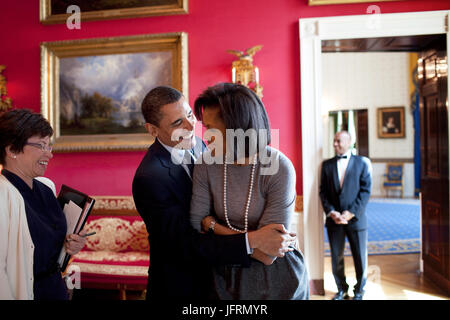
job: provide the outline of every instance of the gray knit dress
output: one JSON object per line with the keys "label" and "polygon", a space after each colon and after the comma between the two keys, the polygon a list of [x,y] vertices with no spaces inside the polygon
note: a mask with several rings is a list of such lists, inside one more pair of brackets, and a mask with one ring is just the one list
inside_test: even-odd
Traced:
{"label": "gray knit dress", "polygon": [[[309,299],[308,277],[303,256],[299,250],[288,252],[283,258],[277,258],[272,265],[267,266],[257,260],[253,259],[249,268],[228,265],[214,267],[214,280],[215,292],[220,300],[291,300]],[[294,210],[296,194],[295,185],[296,176],[294,167],[289,159],[278,150],[268,147],[265,151],[271,154],[272,163],[268,165],[257,163],[255,173],[253,190],[248,217],[248,230],[255,230],[272,223],[279,223],[289,228],[290,220]],[[217,221],[226,227],[223,203],[223,164],[206,164],[198,160],[194,170],[193,183],[193,194],[191,204],[191,222],[194,228],[200,231],[202,219],[214,209]],[[244,229],[244,219],[245,205],[247,200],[251,173],[251,165],[242,166],[228,164],[227,169],[227,207],[229,220],[232,226],[239,229]],[[266,175],[262,175],[265,169]]]}

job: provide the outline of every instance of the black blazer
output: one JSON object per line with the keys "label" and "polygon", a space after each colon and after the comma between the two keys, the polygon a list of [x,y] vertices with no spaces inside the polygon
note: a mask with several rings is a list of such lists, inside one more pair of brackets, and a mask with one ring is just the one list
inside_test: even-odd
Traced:
{"label": "black blazer", "polygon": [[[342,189],[340,187],[337,168],[337,157],[332,158],[323,162],[321,171],[320,190],[320,197],[325,214],[334,210],[340,212],[347,210],[355,215],[346,226],[350,229],[355,230],[362,230],[367,228],[367,218],[365,214],[365,209],[370,197],[371,187],[371,176],[370,159],[360,156],[351,155],[346,171]],[[331,217],[327,217],[326,223],[327,228],[340,226],[333,221]]]}
{"label": "black blazer", "polygon": [[[149,297],[153,299],[170,298],[190,299],[194,298],[207,298],[208,292],[212,287],[210,275],[212,271],[211,265],[226,264],[238,264],[242,266],[247,266],[251,263],[247,252],[244,234],[228,236],[216,236],[212,234],[200,234],[191,227],[189,215],[192,192],[192,181],[182,166],[173,163],[169,152],[157,140],[151,145],[138,168],[133,180],[132,191],[137,210],[143,219],[149,234],[150,252],[150,260],[148,290]],[[195,153],[198,157],[204,145],[198,137]]]}

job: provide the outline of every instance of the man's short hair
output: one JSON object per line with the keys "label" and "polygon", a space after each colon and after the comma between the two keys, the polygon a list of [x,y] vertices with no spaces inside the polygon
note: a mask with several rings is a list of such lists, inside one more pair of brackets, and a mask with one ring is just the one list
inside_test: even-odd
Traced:
{"label": "man's short hair", "polygon": [[337,134],[342,135],[342,134],[347,136],[350,141],[352,138],[351,134],[346,130],[341,130],[336,133]]}
{"label": "man's short hair", "polygon": [[159,126],[160,122],[162,118],[161,108],[165,105],[177,102],[183,97],[183,94],[177,90],[171,87],[167,86],[158,86],[149,91],[145,97],[142,102],[141,109],[143,115],[146,122],[154,125]]}

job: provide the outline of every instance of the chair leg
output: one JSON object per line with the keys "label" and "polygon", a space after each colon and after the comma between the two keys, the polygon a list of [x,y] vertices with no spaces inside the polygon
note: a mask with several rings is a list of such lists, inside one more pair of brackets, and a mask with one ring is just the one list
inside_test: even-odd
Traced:
{"label": "chair leg", "polygon": [[120,300],[127,300],[126,295],[126,288],[122,287],[121,289],[120,287]]}

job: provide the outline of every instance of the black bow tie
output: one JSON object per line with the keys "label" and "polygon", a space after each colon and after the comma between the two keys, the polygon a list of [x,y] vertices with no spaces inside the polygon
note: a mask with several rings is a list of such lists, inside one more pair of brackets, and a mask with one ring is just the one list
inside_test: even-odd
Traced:
{"label": "black bow tie", "polygon": [[347,159],[347,155],[337,155],[337,159]]}

